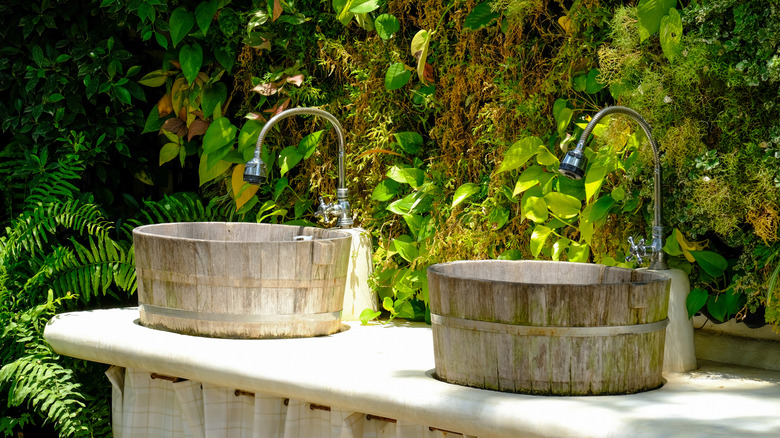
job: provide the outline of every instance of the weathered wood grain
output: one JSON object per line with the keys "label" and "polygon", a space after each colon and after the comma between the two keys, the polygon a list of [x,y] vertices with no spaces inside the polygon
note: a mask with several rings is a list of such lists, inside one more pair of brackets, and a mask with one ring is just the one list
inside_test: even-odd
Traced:
{"label": "weathered wood grain", "polygon": [[490,260],[449,263],[431,266],[428,273],[436,371],[438,377],[448,382],[501,391],[551,395],[588,395],[633,393],[656,388],[664,384],[661,372],[670,282],[667,277],[650,271],[640,271],[582,263]]}
{"label": "weathered wood grain", "polygon": [[[270,338],[305,337],[332,334],[340,329],[340,317],[346,280],[351,238],[349,234],[335,230],[281,225],[215,222],[211,223],[180,223],[149,225],[137,228],[133,231],[141,324],[153,328],[200,336],[236,338]],[[293,241],[294,236],[314,236],[310,241]]]}

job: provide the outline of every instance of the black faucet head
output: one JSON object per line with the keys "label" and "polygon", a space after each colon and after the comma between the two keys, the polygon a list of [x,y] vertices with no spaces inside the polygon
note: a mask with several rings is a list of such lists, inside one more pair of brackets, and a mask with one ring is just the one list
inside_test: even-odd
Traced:
{"label": "black faucet head", "polygon": [[565,176],[572,179],[579,180],[583,178],[585,174],[585,169],[587,165],[587,158],[580,149],[575,149],[567,152],[559,167],[559,172]]}
{"label": "black faucet head", "polygon": [[250,184],[259,185],[265,183],[266,179],[266,168],[265,164],[260,158],[254,158],[246,163],[243,178],[245,182],[249,182]]}

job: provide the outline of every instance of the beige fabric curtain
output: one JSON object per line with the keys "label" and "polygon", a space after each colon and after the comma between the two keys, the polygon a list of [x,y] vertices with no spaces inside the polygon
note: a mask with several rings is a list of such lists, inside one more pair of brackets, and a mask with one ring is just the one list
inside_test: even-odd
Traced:
{"label": "beige fabric curtain", "polygon": [[463,435],[397,420],[373,416],[358,412],[343,411],[332,407],[313,404],[304,400],[288,399],[154,374],[147,371],[114,367],[105,372],[113,387],[112,400],[112,414],[113,430],[115,438],[352,438],[455,438]]}

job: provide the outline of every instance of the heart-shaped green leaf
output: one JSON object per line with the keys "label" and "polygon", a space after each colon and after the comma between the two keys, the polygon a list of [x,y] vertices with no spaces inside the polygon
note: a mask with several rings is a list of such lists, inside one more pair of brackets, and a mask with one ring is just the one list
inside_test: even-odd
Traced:
{"label": "heart-shaped green leaf", "polygon": [[309,134],[300,141],[298,147],[298,153],[302,155],[303,159],[308,159],[315,151],[316,147],[319,143],[324,130],[320,130]]}
{"label": "heart-shaped green leaf", "polygon": [[532,233],[530,244],[531,251],[534,257],[538,257],[542,249],[546,243],[548,236],[552,233],[552,229],[546,226],[542,225],[536,225]]}
{"label": "heart-shaped green leaf", "polygon": [[195,9],[195,16],[198,26],[204,35],[206,35],[210,26],[218,9],[218,0],[202,1]]}
{"label": "heart-shaped green leaf", "polygon": [[668,13],[669,9],[673,8],[677,5],[677,0],[640,0],[637,5],[638,27],[640,41],[643,41],[652,35],[659,31],[662,18]]}
{"label": "heart-shaped green leaf", "polygon": [[517,141],[509,148],[505,154],[504,159],[496,172],[499,173],[513,170],[523,165],[532,157],[538,153],[538,147],[544,143],[538,137],[530,136]]}
{"label": "heart-shaped green leaf", "polygon": [[375,23],[376,30],[379,36],[384,40],[389,40],[396,31],[397,33],[400,29],[400,23],[396,17],[390,14],[382,14],[376,18]]}
{"label": "heart-shaped green leaf", "polygon": [[171,14],[169,22],[170,35],[174,48],[191,30],[195,24],[195,16],[184,7],[177,7]]}
{"label": "heart-shaped green leaf", "polygon": [[400,184],[392,179],[385,179],[378,184],[374,189],[371,196],[371,199],[382,202],[393,198],[399,191]]}
{"label": "heart-shaped green leaf", "polygon": [[471,183],[465,183],[456,189],[453,199],[452,206],[453,208],[471,196],[479,192],[480,188],[479,184]]}
{"label": "heart-shaped green leaf", "polygon": [[388,69],[385,76],[385,86],[387,90],[393,90],[400,89],[408,83],[411,77],[411,72],[406,68],[405,64],[399,62],[391,65]]}
{"label": "heart-shaped green leaf", "polygon": [[203,52],[201,46],[196,43],[195,44],[182,46],[179,55],[179,60],[182,67],[182,71],[189,84],[192,84],[197,77],[202,65],[203,57]]}
{"label": "heart-shaped green leaf", "polygon": [[707,302],[709,296],[707,291],[701,288],[697,288],[690,291],[686,299],[686,306],[689,318],[691,318],[698,312],[702,309]]}
{"label": "heart-shaped green leaf", "polygon": [[401,132],[394,134],[394,136],[398,144],[406,153],[413,154],[417,154],[422,147],[423,143],[423,136],[416,132]]}
{"label": "heart-shaped green leaf", "polygon": [[580,213],[581,203],[578,199],[570,195],[558,192],[550,192],[543,196],[551,212],[561,218],[566,219],[575,217]]}
{"label": "heart-shaped green leaf", "polygon": [[491,7],[491,2],[485,1],[476,5],[468,15],[464,21],[464,28],[470,30],[476,30],[489,24],[494,20],[499,17],[498,13],[493,11]]}
{"label": "heart-shaped green leaf", "polygon": [[229,119],[224,116],[213,121],[207,130],[203,138],[203,148],[204,154],[209,154],[220,149],[232,146],[236,136],[237,128],[230,123]]}
{"label": "heart-shaped green leaf", "polygon": [[676,58],[681,57],[683,49],[682,45],[683,27],[681,16],[675,8],[670,8],[668,14],[661,19],[660,26],[660,43],[664,54],[670,62],[674,62]]}

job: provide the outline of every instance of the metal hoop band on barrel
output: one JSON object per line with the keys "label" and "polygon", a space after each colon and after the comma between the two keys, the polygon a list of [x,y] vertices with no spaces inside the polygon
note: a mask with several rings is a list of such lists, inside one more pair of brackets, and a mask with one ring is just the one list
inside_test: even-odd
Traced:
{"label": "metal hoop band on barrel", "polygon": [[525,336],[585,337],[610,336],[641,334],[649,333],[664,330],[669,322],[668,318],[656,322],[630,325],[587,327],[533,326],[517,325],[474,320],[438,315],[431,312],[431,323],[448,327],[489,332]]}
{"label": "metal hoop band on barrel", "polygon": [[144,304],[140,304],[140,310],[148,314],[161,316],[213,322],[250,323],[258,323],[263,324],[293,322],[320,322],[335,321],[340,319],[341,311],[323,313],[305,314],[272,315],[232,314],[209,312],[203,312],[170,308]]}

